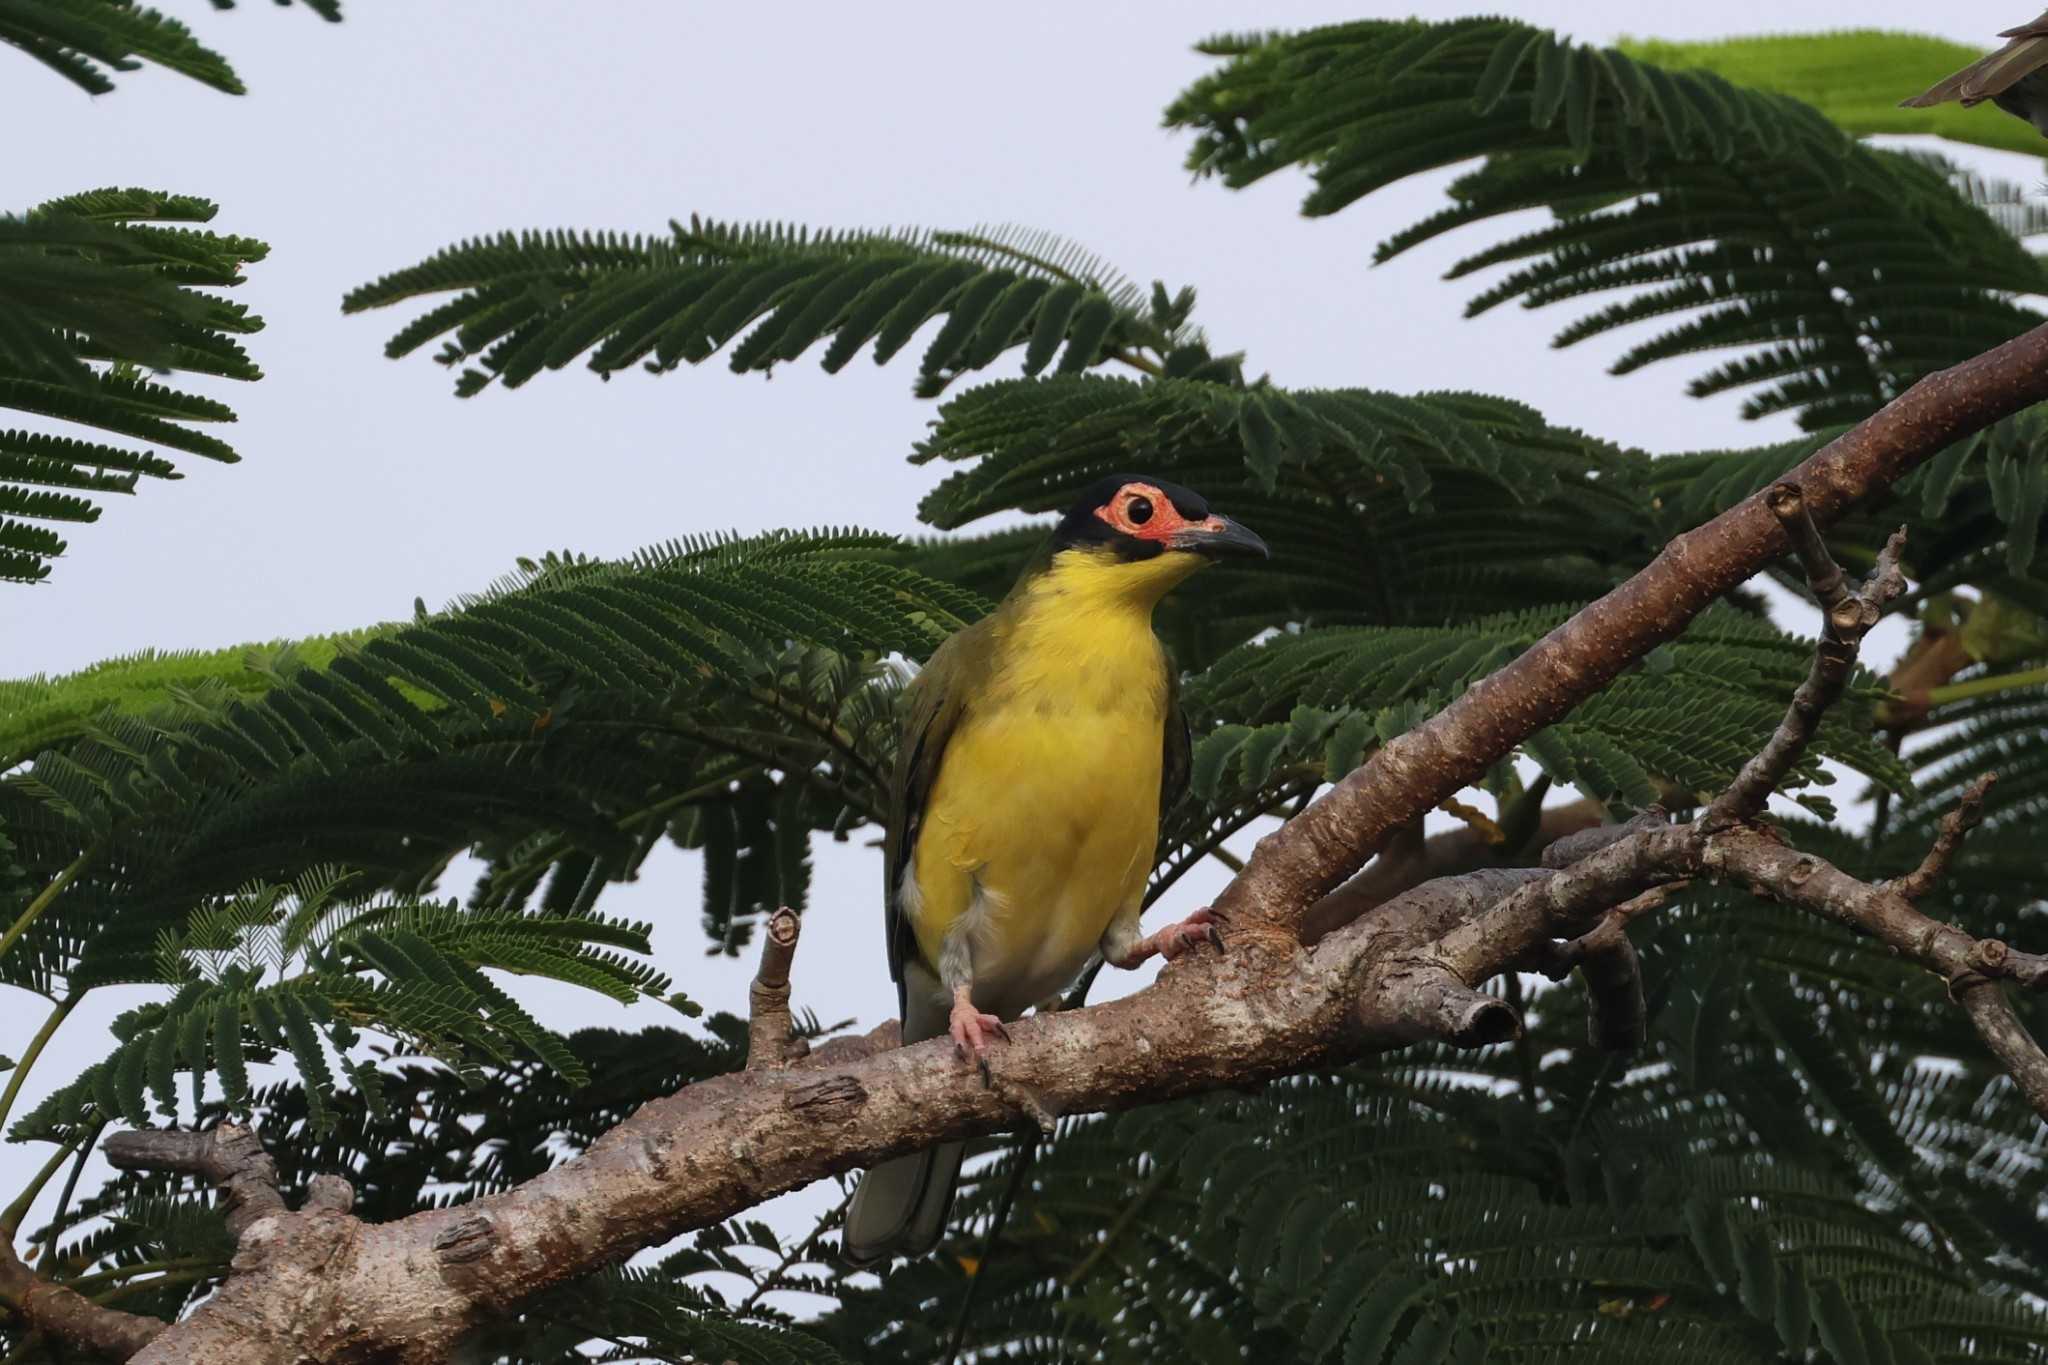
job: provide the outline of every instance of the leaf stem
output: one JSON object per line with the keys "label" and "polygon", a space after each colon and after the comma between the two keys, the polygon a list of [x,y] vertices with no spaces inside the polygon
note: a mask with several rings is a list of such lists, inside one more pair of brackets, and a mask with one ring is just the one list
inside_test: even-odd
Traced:
{"label": "leaf stem", "polygon": [[1153,378],[1163,377],[1164,369],[1161,364],[1132,349],[1118,349],[1109,353],[1111,358]]}
{"label": "leaf stem", "polygon": [[1011,1213],[1014,1203],[1034,1161],[1042,1140],[1040,1132],[1032,1131],[1016,1154],[1015,1163],[983,1240],[980,1257],[968,1279],[951,1333],[945,1359],[946,1365],[956,1365],[971,1318],[979,1287],[987,1273],[996,1251],[998,1241]]}
{"label": "leaf stem", "polygon": [[1134,1223],[1146,1205],[1166,1184],[1173,1169],[1161,1162],[1148,1177],[1104,1234],[1103,1238],[1061,1283],[1064,1289],[1074,1289],[1085,1283],[1088,1277]]}
{"label": "leaf stem", "polygon": [[77,1155],[50,1221],[42,1255],[42,1263],[48,1272],[53,1273],[64,1220],[73,1199],[83,1168],[96,1146],[109,1121],[103,1117],[96,1124],[84,1143],[77,1150]]}
{"label": "leaf stem", "polygon": [[145,1260],[81,1276],[64,1282],[67,1286],[82,1293],[105,1286],[121,1285],[146,1275],[195,1270],[207,1273],[222,1269],[222,1261],[215,1256],[194,1255],[181,1257]]}
{"label": "leaf stem", "polygon": [[20,939],[47,908],[91,861],[98,853],[98,845],[94,844],[83,852],[54,879],[26,908],[0,939],[0,960],[4,958],[16,941]]}
{"label": "leaf stem", "polygon": [[4,1211],[0,1211],[0,1239],[13,1239],[34,1201],[57,1171],[73,1153],[69,1143],[59,1143],[49,1159],[17,1197]]}
{"label": "leaf stem", "polygon": [[1932,688],[1926,694],[1927,703],[1932,706],[2048,683],[2048,666],[2015,673],[1981,677]]}
{"label": "leaf stem", "polygon": [[13,1105],[21,1090],[26,1078],[40,1054],[83,994],[69,995],[53,1009],[10,1074],[6,1088],[0,1095],[0,1133],[4,1133]]}
{"label": "leaf stem", "polygon": [[839,1220],[851,1201],[853,1191],[850,1186],[848,1191],[835,1208],[827,1212],[800,1243],[786,1254],[774,1270],[757,1282],[755,1288],[734,1311],[735,1316],[745,1316],[764,1295],[775,1287],[792,1266],[807,1258],[820,1237]]}

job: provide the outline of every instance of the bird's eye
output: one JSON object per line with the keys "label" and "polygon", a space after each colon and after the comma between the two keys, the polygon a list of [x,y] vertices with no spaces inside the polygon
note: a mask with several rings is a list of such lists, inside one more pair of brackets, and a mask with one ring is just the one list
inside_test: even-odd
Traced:
{"label": "bird's eye", "polygon": [[1126,503],[1125,514],[1129,522],[1135,525],[1143,525],[1152,518],[1154,510],[1152,502],[1144,496],[1134,496]]}

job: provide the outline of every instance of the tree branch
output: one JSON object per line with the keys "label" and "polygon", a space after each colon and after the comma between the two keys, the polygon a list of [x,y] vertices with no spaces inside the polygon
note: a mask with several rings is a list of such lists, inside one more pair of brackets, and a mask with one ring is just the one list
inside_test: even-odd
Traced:
{"label": "tree branch", "polygon": [[162,1321],[105,1307],[67,1287],[41,1278],[21,1261],[10,1240],[0,1238],[0,1302],[23,1328],[114,1362],[131,1359],[169,1326]]}
{"label": "tree branch", "polygon": [[1632,915],[1619,907],[1602,919],[1591,932],[1569,941],[1541,943],[1531,957],[1532,965],[1557,982],[1576,969],[1581,973],[1589,998],[1588,1037],[1591,1045],[1613,1052],[1632,1053],[1643,1045],[1647,1036],[1647,1004],[1638,957],[1624,927]]}
{"label": "tree branch", "polygon": [[[1294,938],[1307,907],[1358,870],[1397,831],[1457,792],[1534,733],[1560,718],[1657,645],[1678,635],[1698,613],[1785,552],[1789,537],[1760,492],[1667,545],[1651,564],[1459,697],[1426,723],[1390,742],[1282,829],[1261,839],[1245,871],[1217,901],[1239,938]],[[2039,326],[1970,361],[1929,376],[1801,464],[1782,480],[1797,486],[1817,527],[1831,524],[1848,505],[1906,475],[1955,441],[2048,397],[2048,326]]]}
{"label": "tree branch", "polygon": [[1355,876],[1313,904],[1303,916],[1301,930],[1303,942],[1312,944],[1328,933],[1426,881],[1498,865],[1517,857],[1538,856],[1559,838],[1603,824],[1607,817],[1604,804],[1593,798],[1583,798],[1540,810],[1525,836],[1504,848],[1489,843],[1478,830],[1467,825],[1424,838],[1419,820],[1396,832],[1374,860]]}
{"label": "tree branch", "polygon": [[1734,782],[1707,808],[1702,820],[1713,828],[1755,817],[1793,769],[1810,744],[1825,712],[1839,697],[1853,670],[1862,637],[1879,621],[1883,606],[1905,589],[1898,562],[1905,538],[1903,527],[1889,538],[1867,580],[1853,589],[1827,549],[1806,508],[1800,488],[1781,481],[1765,494],[1772,511],[1784,525],[1806,570],[1810,589],[1823,612],[1823,629],[1809,672],[1768,744],[1746,764]]}
{"label": "tree branch", "polygon": [[808,1051],[804,1042],[795,1036],[790,1005],[790,971],[801,928],[800,916],[786,906],[777,909],[768,919],[764,929],[761,962],[750,988],[749,1043],[746,1067],[750,1070],[781,1067]]}
{"label": "tree branch", "polygon": [[276,1166],[253,1131],[240,1125],[224,1124],[201,1133],[176,1130],[140,1130],[114,1134],[104,1145],[108,1162],[120,1170],[173,1172],[201,1177],[223,1192],[228,1232],[239,1241],[257,1221],[285,1211]]}
{"label": "tree branch", "polygon": [[1966,834],[1981,820],[1984,801],[1997,776],[1988,772],[1973,781],[1963,794],[1957,807],[1942,819],[1935,841],[1919,866],[1913,872],[1892,882],[1890,889],[1908,901],[1915,901],[1929,893],[1946,869]]}

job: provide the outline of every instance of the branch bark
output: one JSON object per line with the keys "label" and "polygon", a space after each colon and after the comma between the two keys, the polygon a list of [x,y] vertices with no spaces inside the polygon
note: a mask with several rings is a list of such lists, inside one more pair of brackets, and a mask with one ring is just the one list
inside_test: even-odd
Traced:
{"label": "branch bark", "polygon": [[[1760,494],[1671,543],[1650,566],[1398,741],[1266,840],[1220,902],[1233,926],[1228,954],[1195,956],[1168,967],[1150,990],[1105,1005],[1021,1021],[995,1060],[999,1084],[988,1085],[941,1040],[876,1051],[883,1033],[831,1053],[716,1078],[644,1107],[581,1155],[508,1192],[371,1226],[324,1201],[256,1217],[244,1228],[232,1275],[209,1302],[132,1357],[146,1365],[402,1365],[446,1359],[474,1324],[682,1231],[712,1223],[827,1174],[1033,1117],[1019,1095],[1061,1114],[1114,1109],[1296,1072],[1429,1036],[1490,1042],[1514,1024],[1512,1008],[1476,988],[1552,939],[1583,937],[1637,893],[1694,875],[1726,875],[1872,934],[1947,978],[1992,1047],[2048,1115],[2048,1062],[2005,1010],[1995,979],[2048,980],[2048,962],[1931,921],[1895,890],[1870,886],[1780,844],[1753,824],[1636,827],[1561,869],[1497,869],[1414,888],[1305,947],[1297,934],[1308,907],[1358,870],[1394,831],[1410,825],[1788,548],[1792,539]],[[2048,326],[1922,382],[1789,475],[1816,525],[1980,427],[2048,396]]]}

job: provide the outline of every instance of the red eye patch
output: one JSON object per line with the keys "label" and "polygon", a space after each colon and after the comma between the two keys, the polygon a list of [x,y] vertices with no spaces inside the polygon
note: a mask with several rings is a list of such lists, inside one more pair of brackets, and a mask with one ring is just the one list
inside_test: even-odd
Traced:
{"label": "red eye patch", "polygon": [[1096,509],[1095,515],[1119,532],[1143,540],[1164,541],[1193,524],[1181,515],[1169,497],[1155,486],[1141,482],[1131,482],[1122,486],[1108,503]]}

